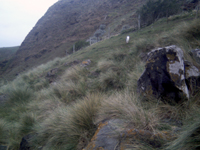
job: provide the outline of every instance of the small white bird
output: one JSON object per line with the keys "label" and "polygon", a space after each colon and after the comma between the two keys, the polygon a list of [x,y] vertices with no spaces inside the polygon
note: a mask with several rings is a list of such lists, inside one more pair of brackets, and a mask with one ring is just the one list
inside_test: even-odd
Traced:
{"label": "small white bird", "polygon": [[126,43],[128,43],[130,38],[128,35],[126,38]]}

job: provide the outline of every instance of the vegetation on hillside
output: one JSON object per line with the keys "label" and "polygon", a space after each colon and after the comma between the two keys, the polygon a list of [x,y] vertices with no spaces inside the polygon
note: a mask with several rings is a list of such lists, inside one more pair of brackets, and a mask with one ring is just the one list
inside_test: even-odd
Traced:
{"label": "vegetation on hillside", "polygon": [[146,4],[141,7],[138,11],[138,15],[140,15],[141,19],[141,24],[145,24],[148,25],[154,22],[154,21],[164,17],[170,17],[168,16],[176,14],[181,11],[181,4],[179,0],[169,0],[171,1],[163,0],[155,0],[157,1],[152,0],[148,0]]}
{"label": "vegetation on hillside", "polygon": [[[200,20],[193,20],[195,15],[191,12],[173,16],[168,19],[168,25],[166,22],[167,18],[162,18],[152,25],[135,32],[129,32],[130,41],[127,45],[125,41],[126,33],[111,37],[110,39],[99,42],[85,48],[73,54],[63,58],[58,58],[20,75],[14,80],[6,84],[1,82],[0,95],[4,100],[0,99],[0,145],[6,145],[11,150],[18,150],[22,137],[27,135],[31,136],[30,144],[32,149],[57,150],[83,149],[89,143],[98,125],[99,121],[111,118],[123,118],[127,123],[127,127],[139,129],[147,129],[152,132],[157,132],[164,131],[169,132],[173,131],[174,127],[180,127],[175,133],[176,137],[166,141],[162,141],[158,146],[152,145],[145,141],[132,143],[132,145],[137,144],[136,148],[151,149],[176,149],[199,148],[199,116],[200,112],[199,93],[192,97],[188,103],[176,106],[171,106],[158,101],[154,98],[146,99],[136,93],[137,82],[144,69],[144,64],[140,57],[142,53],[148,52],[153,48],[166,46],[174,44],[182,48],[187,59],[193,61],[188,52],[194,48],[200,48]],[[56,68],[59,70],[54,76],[54,82],[50,82],[46,74],[51,70]],[[85,67],[74,63],[83,61],[90,58],[91,64]]]}
{"label": "vegetation on hillside", "polygon": [[15,46],[17,47],[7,47],[3,48],[5,47],[1,48],[0,49],[0,62],[7,59],[11,58],[16,52],[19,48],[19,46]]}

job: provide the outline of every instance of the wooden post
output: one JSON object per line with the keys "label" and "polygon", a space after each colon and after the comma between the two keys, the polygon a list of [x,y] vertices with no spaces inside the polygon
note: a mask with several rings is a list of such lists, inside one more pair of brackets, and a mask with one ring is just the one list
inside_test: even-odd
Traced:
{"label": "wooden post", "polygon": [[75,53],[75,44],[73,44],[73,53]]}

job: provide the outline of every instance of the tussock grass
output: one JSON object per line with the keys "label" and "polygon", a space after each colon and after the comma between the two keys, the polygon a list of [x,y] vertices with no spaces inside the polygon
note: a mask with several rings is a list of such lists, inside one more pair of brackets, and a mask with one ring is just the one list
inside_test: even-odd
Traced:
{"label": "tussock grass", "polygon": [[53,93],[56,96],[62,101],[66,103],[68,103],[77,99],[78,98],[79,98],[85,95],[87,90],[87,85],[85,80],[83,79],[81,80],[76,83],[72,81],[68,81],[63,83],[59,83],[52,87]]}
{"label": "tussock grass", "polygon": [[[52,112],[51,116],[44,121],[41,126],[38,126],[38,130],[37,128],[38,134],[37,139],[33,140],[39,145],[45,145],[44,149],[52,148],[52,147],[56,149],[75,149],[80,140],[83,140],[88,142],[91,137],[95,131],[96,127],[93,122],[94,122],[95,116],[101,104],[101,99],[103,98],[102,94],[98,93],[94,94],[87,94],[87,96],[68,107],[61,106]],[[88,143],[80,142],[84,145],[80,146],[83,148]]]}
{"label": "tussock grass", "polygon": [[29,113],[30,114],[21,114],[21,118],[19,119],[19,123],[12,123],[12,126],[11,124],[9,130],[7,130],[6,134],[8,135],[3,137],[7,140],[6,144],[8,147],[8,149],[15,150],[15,149],[19,149],[20,145],[20,143],[23,137],[28,134],[33,133],[34,126],[36,122],[35,116],[33,114]]}
{"label": "tussock grass", "polygon": [[116,65],[112,60],[108,60],[105,59],[98,61],[97,68],[103,72],[107,71],[109,69],[116,67]]}
{"label": "tussock grass", "polygon": [[81,66],[77,65],[77,66],[72,67],[66,70],[64,74],[61,76],[61,80],[64,81],[68,81],[70,80],[75,82],[86,76],[88,74],[88,70],[85,68]]}
{"label": "tussock grass", "polygon": [[200,19],[195,19],[197,20],[192,21],[192,23],[188,24],[190,23],[185,24],[185,26],[183,26],[181,30],[182,30],[181,34],[187,39],[190,40],[194,40],[195,42],[199,42],[196,40],[200,39]]}
{"label": "tussock grass", "polygon": [[141,105],[139,100],[137,96],[133,93],[131,93],[126,90],[123,92],[119,92],[112,95],[104,101],[103,101],[102,105],[102,109],[100,110],[99,115],[101,119],[99,120],[102,120],[110,118],[116,118],[125,119],[128,123],[130,125],[134,128],[139,129],[145,129],[152,130],[159,124],[158,119],[154,113],[153,112],[153,111],[143,109],[142,105]]}
{"label": "tussock grass", "polygon": [[111,70],[110,68],[106,73],[101,73],[98,80],[99,84],[99,89],[102,91],[104,91],[112,89],[123,89],[125,85],[126,81],[126,77],[123,73]]}
{"label": "tussock grass", "polygon": [[44,78],[41,78],[41,74],[38,73],[38,70],[40,70],[40,68],[36,68],[35,71],[31,71],[25,74],[21,75],[21,77],[24,81],[30,88],[37,91],[38,90],[42,90],[40,89],[45,88],[49,86],[49,85],[48,81]]}
{"label": "tussock grass", "polygon": [[22,136],[22,137],[33,132],[34,127],[37,121],[35,120],[37,120],[35,114],[31,113],[26,113],[21,115],[20,124],[19,131]]}
{"label": "tussock grass", "polygon": [[189,115],[191,115],[191,111],[187,106],[187,104],[183,104],[175,106],[172,106],[167,104],[163,105],[162,104],[156,108],[156,110],[158,114],[161,119],[162,120],[173,123],[174,122],[178,124],[176,125],[181,125],[183,120],[188,118]]}
{"label": "tussock grass", "polygon": [[140,77],[142,74],[145,68],[145,64],[144,62],[141,62],[137,63],[134,67],[134,68],[132,72],[128,73],[128,79],[129,79],[127,83],[127,85],[128,89],[132,91],[134,90],[136,93],[137,87],[137,82]]}
{"label": "tussock grass", "polygon": [[0,144],[2,144],[2,145],[7,143],[7,140],[9,136],[8,132],[10,127],[10,124],[6,121],[2,119],[0,119]]}
{"label": "tussock grass", "polygon": [[170,142],[170,146],[167,147],[166,150],[182,150],[195,149],[199,149],[200,147],[200,134],[199,136],[200,128],[200,122],[198,117],[198,120],[194,123],[191,125],[186,126],[183,131],[177,139],[171,143]]}
{"label": "tussock grass", "polygon": [[17,104],[25,103],[29,101],[33,95],[33,91],[29,90],[31,89],[24,88],[26,89],[20,88],[14,87],[16,88],[12,88],[14,89],[8,93],[7,94],[9,98],[8,103],[12,105],[14,104],[18,105]]}
{"label": "tussock grass", "polygon": [[155,41],[156,40],[150,39],[145,39],[147,38],[143,39],[139,39],[137,42],[136,46],[137,52],[148,52],[158,46],[156,44]]}
{"label": "tussock grass", "polygon": [[15,149],[19,149],[21,140],[22,138],[20,134],[19,133],[19,129],[18,131],[19,127],[19,123],[12,123],[12,125],[9,129],[9,135],[8,142],[6,144],[8,147],[8,149],[15,150]]}
{"label": "tussock grass", "polygon": [[[152,49],[169,45],[176,44],[184,50],[187,60],[193,60],[186,54],[190,49],[199,47],[199,21],[185,21],[175,20],[180,17],[174,17],[166,25],[166,20],[162,19],[150,26],[135,32],[128,33],[131,38],[130,43],[126,44],[125,41],[126,34],[119,35],[92,45],[65,58],[58,58],[20,75],[12,82],[5,82],[1,84],[0,93],[8,97],[8,101],[4,106],[0,106],[0,143],[9,146],[9,149],[19,149],[19,144],[23,136],[30,134],[36,135],[31,139],[32,143],[32,149],[37,149],[43,147],[44,150],[83,149],[89,142],[97,127],[96,122],[112,118],[119,118],[125,121],[128,127],[139,129],[149,130],[153,132],[159,130],[167,130],[171,131],[174,126],[186,126],[183,129],[183,134],[177,133],[178,139],[167,148],[180,149],[185,146],[189,147],[196,144],[188,143],[193,137],[198,138],[195,133],[199,132],[198,123],[193,126],[187,125],[190,119],[195,123],[199,113],[199,91],[188,103],[177,106],[170,106],[149,97],[145,99],[136,94],[137,85],[137,81],[143,72],[146,64],[140,60],[140,54],[148,52]],[[88,59],[92,60],[91,65],[86,67],[64,65],[77,60],[85,60]],[[46,78],[47,72],[55,68],[59,70],[54,83],[50,84]],[[153,149],[152,147],[148,147],[148,143],[137,141],[133,147],[140,149]],[[186,134],[185,129],[192,132]],[[182,20],[185,17],[181,16]],[[180,23],[179,25],[174,22]]]}

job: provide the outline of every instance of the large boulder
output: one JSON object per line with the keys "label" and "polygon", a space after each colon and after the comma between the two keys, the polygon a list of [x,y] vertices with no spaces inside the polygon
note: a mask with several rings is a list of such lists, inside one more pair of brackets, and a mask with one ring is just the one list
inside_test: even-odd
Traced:
{"label": "large boulder", "polygon": [[7,150],[8,149],[7,146],[1,146],[0,144],[0,150]]}
{"label": "large boulder", "polygon": [[143,93],[147,96],[154,96],[157,98],[162,98],[162,100],[166,101],[171,104],[182,102],[184,99],[188,99],[190,95],[189,88],[186,80],[193,77],[199,77],[199,72],[198,68],[194,66],[190,63],[186,63],[186,61],[184,61],[183,55],[183,51],[178,47],[174,45],[163,48],[160,48],[153,50],[147,54],[147,59],[144,73],[142,75],[139,79],[138,82],[138,91],[139,93]]}
{"label": "large boulder", "polygon": [[186,83],[188,87],[190,95],[195,95],[198,91],[200,87],[200,73],[198,68],[194,66],[191,62],[187,61],[184,61],[185,69],[185,73]]}
{"label": "large boulder", "polygon": [[116,131],[117,128],[116,124],[121,124],[122,122],[123,121],[116,119],[112,119],[114,120],[111,120],[100,123],[98,128],[90,143],[88,145],[84,150],[91,150],[102,149],[113,150],[117,147],[119,140],[118,133],[120,133]]}
{"label": "large boulder", "polygon": [[193,49],[195,50],[191,50],[189,53],[195,60],[197,63],[200,63],[200,49]]}

